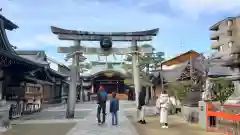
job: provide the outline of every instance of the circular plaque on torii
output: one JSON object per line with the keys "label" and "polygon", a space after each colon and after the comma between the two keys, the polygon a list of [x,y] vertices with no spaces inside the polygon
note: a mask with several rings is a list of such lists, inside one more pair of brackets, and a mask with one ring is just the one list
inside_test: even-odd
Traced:
{"label": "circular plaque on torii", "polygon": [[112,47],[112,41],[111,37],[107,36],[103,36],[105,37],[101,37],[100,40],[100,46],[103,50],[107,50],[106,51],[111,49]]}

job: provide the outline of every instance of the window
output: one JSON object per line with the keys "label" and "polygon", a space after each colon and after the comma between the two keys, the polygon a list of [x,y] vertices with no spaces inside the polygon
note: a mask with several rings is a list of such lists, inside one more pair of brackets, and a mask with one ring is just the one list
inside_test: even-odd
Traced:
{"label": "window", "polygon": [[231,40],[228,44],[228,47],[231,48],[232,48],[233,42]]}
{"label": "window", "polygon": [[229,30],[228,32],[228,36],[232,36],[232,31]]}
{"label": "window", "polygon": [[219,48],[219,51],[223,51],[223,46],[222,44]]}
{"label": "window", "polygon": [[231,27],[233,24],[233,20],[228,20],[227,23],[228,27]]}

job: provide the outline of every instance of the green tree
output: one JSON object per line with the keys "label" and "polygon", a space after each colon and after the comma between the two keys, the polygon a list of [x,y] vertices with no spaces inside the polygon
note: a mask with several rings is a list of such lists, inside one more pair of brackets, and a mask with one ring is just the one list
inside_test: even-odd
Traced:
{"label": "green tree", "polygon": [[221,104],[222,106],[226,100],[233,94],[234,90],[234,86],[232,82],[223,78],[217,78],[210,80],[214,83],[213,84],[212,90],[214,94],[213,101],[219,101]]}
{"label": "green tree", "polygon": [[178,99],[181,103],[186,97],[186,95],[188,91],[191,87],[192,84],[191,81],[175,81],[177,82],[172,82],[167,84],[167,86],[170,91],[176,99]]}

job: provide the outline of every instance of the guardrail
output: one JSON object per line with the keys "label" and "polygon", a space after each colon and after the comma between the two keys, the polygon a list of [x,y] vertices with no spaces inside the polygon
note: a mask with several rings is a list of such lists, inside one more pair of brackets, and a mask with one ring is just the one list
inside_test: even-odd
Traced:
{"label": "guardrail", "polygon": [[[240,135],[240,114],[238,114],[235,112],[234,111],[231,115],[229,112],[213,111],[213,105],[210,103],[208,103],[207,106],[207,115],[206,119],[207,123],[207,131],[212,132],[217,132],[229,135]],[[240,107],[239,105],[232,105],[226,104],[228,105],[224,105],[224,107],[232,107],[233,109],[237,107]]]}
{"label": "guardrail", "polygon": [[11,104],[9,111],[9,118],[10,120],[15,119],[20,117],[24,114],[31,114],[37,112],[38,112],[42,109],[41,108],[39,104],[29,103],[17,103],[15,104]]}

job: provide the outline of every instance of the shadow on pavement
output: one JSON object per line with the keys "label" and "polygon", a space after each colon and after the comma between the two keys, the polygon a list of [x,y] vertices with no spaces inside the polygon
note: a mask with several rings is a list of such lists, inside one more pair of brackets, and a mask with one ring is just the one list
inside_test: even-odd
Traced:
{"label": "shadow on pavement", "polygon": [[71,130],[76,124],[77,123],[55,123],[53,124],[27,124],[13,125],[12,129],[8,130],[8,131],[1,134],[2,135],[66,135],[70,129]]}

